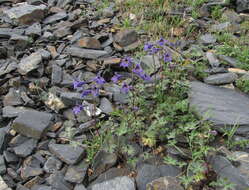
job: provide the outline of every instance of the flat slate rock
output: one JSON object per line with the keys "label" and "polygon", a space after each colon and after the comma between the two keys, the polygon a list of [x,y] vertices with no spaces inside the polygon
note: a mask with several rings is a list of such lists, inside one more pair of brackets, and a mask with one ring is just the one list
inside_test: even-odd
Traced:
{"label": "flat slate rock", "polygon": [[195,81],[190,83],[191,89],[189,94],[190,106],[201,116],[206,117],[209,121],[213,122],[215,128],[222,132],[225,127],[230,127],[239,126],[235,134],[241,134],[246,135],[246,133],[249,133],[249,97],[246,95],[241,93],[234,90],[221,87],[214,86]]}
{"label": "flat slate rock", "polygon": [[221,73],[223,74],[218,74],[207,76],[209,77],[204,78],[204,82],[208,84],[217,85],[228,84],[233,82],[239,77],[234,73]]}
{"label": "flat slate rock", "polygon": [[12,128],[16,131],[23,135],[37,139],[40,139],[41,137],[48,128],[53,117],[53,115],[48,113],[41,112],[35,111],[27,111],[25,112],[20,114],[14,121],[12,125]]}
{"label": "flat slate rock", "polygon": [[73,146],[68,144],[50,144],[49,147],[50,152],[51,152],[60,159],[64,162],[68,164],[75,164],[79,161],[84,157],[85,150],[82,148],[78,146],[76,147]]}
{"label": "flat slate rock", "polygon": [[134,180],[126,176],[122,176],[124,177],[117,177],[111,180],[103,182],[103,183],[93,185],[91,189],[92,190],[134,190],[136,189],[135,186]]}

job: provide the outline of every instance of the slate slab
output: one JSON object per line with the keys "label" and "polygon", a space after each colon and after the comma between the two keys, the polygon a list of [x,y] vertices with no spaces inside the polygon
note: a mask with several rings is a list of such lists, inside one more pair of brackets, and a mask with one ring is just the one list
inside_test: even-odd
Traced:
{"label": "slate slab", "polygon": [[235,134],[239,134],[246,135],[249,131],[249,97],[246,95],[231,89],[220,87],[210,85],[195,81],[190,83],[191,89],[189,95],[190,107],[194,108],[197,114],[203,117],[204,116],[213,123],[215,128],[222,133],[225,127],[230,127],[239,126]]}
{"label": "slate slab", "polygon": [[41,112],[35,111],[27,111],[23,113],[22,113],[13,121],[12,128],[16,131],[25,136],[30,137],[37,139],[40,139],[42,136],[46,131],[50,125],[51,122],[53,118],[53,115],[48,113]]}

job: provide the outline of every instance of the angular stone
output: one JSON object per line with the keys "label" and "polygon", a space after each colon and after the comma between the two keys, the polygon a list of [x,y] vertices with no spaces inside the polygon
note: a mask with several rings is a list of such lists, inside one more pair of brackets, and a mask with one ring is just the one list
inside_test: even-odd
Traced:
{"label": "angular stone", "polygon": [[31,39],[26,36],[15,34],[13,34],[9,40],[9,44],[14,45],[16,49],[21,50],[25,49],[31,41],[29,40]]}
{"label": "angular stone", "polygon": [[22,168],[21,172],[21,176],[24,180],[29,178],[30,177],[38,176],[42,174],[43,172],[44,171],[40,168],[34,168],[29,166],[25,166],[27,167]]}
{"label": "angular stone", "polygon": [[36,139],[40,139],[41,137],[46,131],[50,125],[53,115],[47,113],[35,111],[27,111],[23,113],[22,113],[13,121],[12,128],[21,134],[26,135],[24,136],[31,137]]}
{"label": "angular stone", "polygon": [[52,189],[59,190],[72,190],[73,188],[71,184],[66,181],[65,181],[63,172],[59,171],[56,172],[50,175],[47,179],[48,184],[52,186]]}
{"label": "angular stone", "polygon": [[216,24],[211,26],[211,31],[214,32],[222,32],[227,31],[232,33],[236,33],[236,32],[240,31],[240,25],[235,23],[225,22],[224,23]]}
{"label": "angular stone", "polygon": [[200,37],[200,42],[205,45],[214,44],[216,41],[215,35],[214,37],[212,34],[205,34]]}
{"label": "angular stone", "polygon": [[233,156],[234,160],[240,163],[238,167],[238,170],[239,168],[241,174],[247,179],[248,182],[249,180],[249,161],[248,163],[249,157],[249,153],[245,152],[237,151],[232,153],[232,158]]}
{"label": "angular stone", "polygon": [[211,52],[207,52],[206,54],[207,60],[208,58],[209,64],[213,67],[217,67],[221,64],[220,63],[215,54]]}
{"label": "angular stone", "polygon": [[240,23],[242,22],[242,18],[233,10],[227,10],[222,14],[222,18],[223,20],[235,23]]}
{"label": "angular stone", "polygon": [[20,90],[17,90],[13,88],[10,88],[8,94],[5,95],[3,99],[3,102],[4,106],[15,106],[23,104],[23,102],[20,95]]}
{"label": "angular stone", "polygon": [[62,166],[62,162],[54,157],[50,157],[46,162],[44,165],[43,169],[48,173],[55,173],[55,172],[60,170]]}
{"label": "angular stone", "polygon": [[52,187],[51,186],[41,185],[35,185],[30,189],[33,190],[52,190]]}
{"label": "angular stone", "polygon": [[103,182],[103,183],[93,185],[91,189],[92,190],[134,190],[136,189],[135,185],[134,180],[126,176],[122,176],[124,177],[117,177],[111,180]]}
{"label": "angular stone", "polygon": [[2,175],[6,173],[6,167],[5,163],[4,158],[1,154],[0,156],[0,175]]}
{"label": "angular stone", "polygon": [[10,9],[3,11],[5,15],[7,15],[10,19],[17,20],[22,24],[28,24],[26,25],[32,24],[32,23],[41,21],[44,18],[45,14],[46,5],[35,6],[26,4],[22,4],[22,5],[14,7]]}
{"label": "angular stone", "polygon": [[223,74],[218,74],[207,76],[209,77],[204,78],[204,82],[208,84],[219,85],[232,83],[239,77],[234,73],[221,73]]}
{"label": "angular stone", "polygon": [[76,185],[74,189],[75,190],[87,190],[84,185]]}
{"label": "angular stone", "polygon": [[18,67],[17,63],[13,61],[6,61],[5,63],[1,64],[0,69],[0,76],[4,75],[13,71]]}
{"label": "angular stone", "polygon": [[108,54],[108,52],[102,50],[98,50],[86,49],[75,47],[69,47],[67,48],[66,48],[65,52],[70,55],[77,57],[89,59],[97,59],[101,57],[107,56]]}
{"label": "angular stone", "polygon": [[78,40],[78,46],[82,48],[95,49],[101,49],[101,45],[99,41],[100,40],[98,40],[94,38],[89,37],[85,37]]}
{"label": "angular stone", "polygon": [[0,38],[9,38],[14,34],[22,35],[24,32],[25,31],[21,29],[17,29],[5,28],[0,28]]}
{"label": "angular stone", "polygon": [[248,111],[249,103],[249,98],[245,95],[234,90],[221,87],[213,86],[209,85],[199,82],[190,82],[191,89],[189,95],[190,106],[196,110],[197,114],[209,120],[213,123],[214,128],[223,133],[224,128],[238,126],[237,131],[234,133],[245,135],[249,132],[249,109]]}
{"label": "angular stone", "polygon": [[68,181],[72,183],[82,183],[86,175],[88,167],[89,167],[89,164],[83,162],[78,164],[77,165],[69,166],[66,172],[64,180]]}
{"label": "angular stone", "polygon": [[103,113],[110,114],[112,111],[113,113],[113,107],[111,102],[106,98],[102,98],[100,102],[100,107],[99,107],[102,111]]}
{"label": "angular stone", "polygon": [[11,190],[11,188],[8,188],[8,186],[5,182],[1,176],[0,177],[0,189],[3,190]]}
{"label": "angular stone", "polygon": [[2,113],[3,117],[9,118],[13,118],[18,116],[20,114],[25,112],[26,111],[31,110],[30,108],[22,107],[21,107],[6,106],[2,109]]}
{"label": "angular stone", "polygon": [[25,32],[26,35],[34,37],[41,36],[41,24],[39,23],[35,23],[33,24],[26,29]]}
{"label": "angular stone", "polygon": [[41,53],[40,55],[37,51],[36,53],[33,53],[27,57],[24,58],[20,61],[19,66],[19,70],[20,74],[25,75],[31,71],[38,68],[40,63],[42,62],[42,58]]}
{"label": "angular stone", "polygon": [[155,180],[148,184],[147,183],[146,190],[184,190],[184,189],[176,179],[175,177],[165,176],[167,177],[162,177]]}
{"label": "angular stone", "polygon": [[61,82],[63,73],[62,70],[63,69],[56,64],[53,64],[52,69],[51,84],[54,85],[59,84]]}
{"label": "angular stone", "polygon": [[230,65],[230,66],[234,67],[238,67],[240,63],[238,63],[240,62],[235,59],[231,57],[223,55],[218,55],[218,58],[222,60],[223,61],[224,61]]}
{"label": "angular stone", "polygon": [[25,158],[26,157],[30,155],[36,147],[37,143],[37,140],[33,139],[28,139],[30,140],[27,140],[23,143],[13,148],[14,151],[17,156]]}
{"label": "angular stone", "polygon": [[16,163],[19,161],[18,157],[13,153],[6,151],[5,150],[3,154],[6,161],[6,162],[11,164]]}
{"label": "angular stone", "polygon": [[126,46],[127,46],[137,41],[138,39],[138,38],[137,34],[135,30],[123,30],[119,32],[115,35],[114,40],[116,43],[123,47]]}
{"label": "angular stone", "polygon": [[169,165],[154,166],[154,165],[145,164],[138,169],[138,173],[136,179],[138,190],[146,190],[146,186],[147,184],[152,182],[152,181],[161,177],[168,176],[174,177],[178,176],[181,172],[179,169],[173,166]]}
{"label": "angular stone", "polygon": [[3,128],[0,128],[0,156],[7,147],[8,140],[8,136],[6,132]]}
{"label": "angular stone", "polygon": [[235,189],[238,190],[245,190],[249,188],[249,182],[246,178],[246,177],[241,174],[239,170],[240,169],[235,168],[225,157],[219,155],[215,155],[210,158],[209,162],[212,167],[217,174],[219,178],[224,178],[228,179],[231,183],[235,184]]}
{"label": "angular stone", "polygon": [[49,147],[50,152],[51,152],[60,159],[64,162],[68,164],[75,164],[79,161],[84,157],[85,150],[79,146],[75,147],[71,145],[65,144],[50,144]]}
{"label": "angular stone", "polygon": [[67,18],[68,16],[66,12],[62,11],[63,12],[59,12],[55,14],[50,16],[43,20],[43,23],[46,24],[53,24],[59,22],[61,20],[63,20]]}
{"label": "angular stone", "polygon": [[236,11],[240,13],[241,12],[248,12],[249,10],[249,1],[247,0],[236,0]]}

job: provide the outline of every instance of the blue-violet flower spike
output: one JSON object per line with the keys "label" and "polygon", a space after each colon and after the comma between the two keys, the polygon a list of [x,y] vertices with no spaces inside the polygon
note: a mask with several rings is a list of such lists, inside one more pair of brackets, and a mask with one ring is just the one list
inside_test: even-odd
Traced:
{"label": "blue-violet flower spike", "polygon": [[132,87],[125,82],[124,82],[122,86],[121,91],[122,93],[126,94],[130,91]]}
{"label": "blue-violet flower spike", "polygon": [[91,95],[91,90],[84,90],[81,95],[81,97],[88,96],[90,93]]}
{"label": "blue-violet flower spike", "polygon": [[74,90],[75,89],[76,89],[83,86],[83,85],[87,83],[83,81],[79,81],[75,80],[73,83]]}
{"label": "blue-violet flower spike", "polygon": [[73,108],[73,113],[76,115],[80,113],[83,109],[83,106],[82,105],[78,105]]}
{"label": "blue-violet flower spike", "polygon": [[130,57],[126,57],[123,59],[122,60],[120,64],[120,67],[126,68],[130,66],[129,65],[133,62],[132,61]]}
{"label": "blue-violet flower spike", "polygon": [[117,83],[119,81],[122,76],[122,75],[115,73],[115,74],[111,79],[113,83]]}

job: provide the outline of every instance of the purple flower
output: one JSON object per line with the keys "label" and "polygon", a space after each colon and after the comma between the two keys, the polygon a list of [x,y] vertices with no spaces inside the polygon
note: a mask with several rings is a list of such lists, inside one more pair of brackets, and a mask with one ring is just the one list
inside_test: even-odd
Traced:
{"label": "purple flower", "polygon": [[123,59],[122,60],[120,64],[120,67],[127,68],[125,67],[129,67],[129,65],[130,65],[132,61],[130,57],[126,57]]}
{"label": "purple flower", "polygon": [[142,79],[146,81],[150,81],[151,79],[151,78],[148,74],[144,73],[146,74],[142,74],[141,77]]}
{"label": "purple flower", "polygon": [[160,46],[164,46],[167,42],[168,41],[163,38],[160,38],[157,42],[158,45]]}
{"label": "purple flower", "polygon": [[73,83],[74,90],[75,89],[81,87],[85,84],[87,83],[83,81],[79,81],[75,80]]}
{"label": "purple flower", "polygon": [[156,47],[152,47],[151,52],[150,50],[150,54],[154,54],[158,53],[161,49]]}
{"label": "purple flower", "polygon": [[83,105],[78,105],[73,108],[73,113],[76,115],[80,113],[83,109]]}
{"label": "purple flower", "polygon": [[101,74],[99,74],[93,79],[97,84],[102,85],[106,82],[104,78],[99,75]]}
{"label": "purple flower", "polygon": [[146,43],[144,46],[144,51],[148,51],[147,52],[151,50],[153,48],[153,44],[149,43]]}
{"label": "purple flower", "polygon": [[112,82],[117,83],[119,81],[122,76],[123,75],[121,75],[117,73],[115,73],[115,75],[111,78]]}
{"label": "purple flower", "polygon": [[168,53],[166,53],[163,55],[163,59],[165,63],[170,62],[172,61],[172,57],[170,53],[166,52]]}
{"label": "purple flower", "polygon": [[96,97],[99,96],[99,87],[98,89],[95,85],[91,90],[92,95]]}
{"label": "purple flower", "polygon": [[125,82],[124,82],[121,89],[121,92],[126,94],[131,90],[132,86],[129,85]]}
{"label": "purple flower", "polygon": [[88,96],[90,93],[91,95],[91,90],[84,90],[81,95],[81,97]]}
{"label": "purple flower", "polygon": [[140,76],[142,75],[144,71],[143,70],[140,64],[136,64],[135,68],[132,70],[133,72]]}

